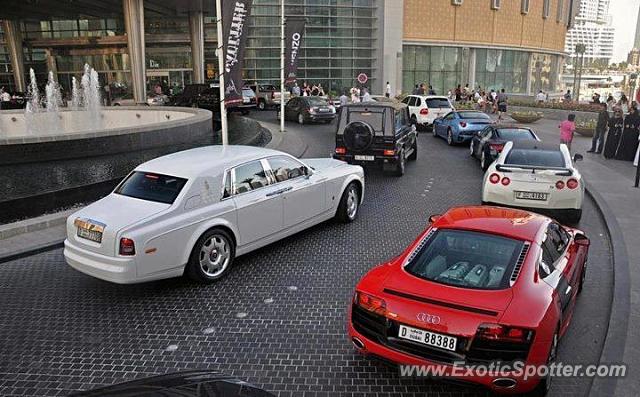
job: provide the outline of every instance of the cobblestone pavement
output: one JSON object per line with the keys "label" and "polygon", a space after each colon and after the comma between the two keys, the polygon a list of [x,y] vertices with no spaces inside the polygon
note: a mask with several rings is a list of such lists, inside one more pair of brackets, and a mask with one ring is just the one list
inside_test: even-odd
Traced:
{"label": "cobblestone pavement", "polygon": [[[365,202],[357,222],[347,225],[328,222],[238,259],[229,276],[212,286],[200,286],[179,278],[133,286],[115,285],[88,277],[65,265],[61,249],[0,265],[0,395],[65,395],[73,391],[181,369],[217,369],[256,384],[282,396],[423,396],[428,395],[461,396],[487,394],[482,389],[418,379],[400,379],[396,369],[356,353],[346,337],[345,316],[354,285],[371,267],[398,254],[426,225],[429,214],[441,213],[452,205],[479,204],[482,171],[463,148],[452,148],[426,134],[419,135],[419,160],[408,165],[407,174],[401,178],[386,176],[375,170],[368,170]],[[603,223],[591,201],[586,202],[583,227],[593,239],[585,291],[580,297],[571,329],[561,344],[560,360],[566,363],[597,362],[605,333],[611,299],[612,269]],[[306,156],[327,156],[332,147],[335,125],[313,125],[298,130],[302,137],[310,141]],[[556,379],[552,395],[585,395],[591,381],[585,379]]]}

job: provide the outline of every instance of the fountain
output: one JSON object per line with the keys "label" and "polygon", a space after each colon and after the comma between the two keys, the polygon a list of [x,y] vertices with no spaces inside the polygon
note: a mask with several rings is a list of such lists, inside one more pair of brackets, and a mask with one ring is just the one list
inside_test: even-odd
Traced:
{"label": "fountain", "polygon": [[101,88],[98,73],[87,64],[80,80],[72,79],[70,107],[64,108],[59,86],[50,72],[43,96],[40,92],[34,71],[30,69],[29,100],[25,110],[0,110],[0,187],[0,224],[20,217],[33,216],[52,211],[80,202],[92,201],[109,192],[117,182],[140,163],[162,155],[199,146],[213,144],[212,114],[208,111],[195,108],[157,107],[140,106],[132,107],[102,107]]}

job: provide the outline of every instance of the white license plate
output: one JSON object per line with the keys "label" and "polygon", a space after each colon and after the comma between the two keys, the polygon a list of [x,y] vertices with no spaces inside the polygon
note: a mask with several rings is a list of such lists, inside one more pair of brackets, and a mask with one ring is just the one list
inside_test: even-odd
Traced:
{"label": "white license plate", "polygon": [[402,325],[399,325],[399,338],[405,339],[443,349],[452,351],[456,351],[457,339],[458,338],[429,331],[414,328]]}
{"label": "white license plate", "polygon": [[375,159],[375,157],[374,156],[362,155],[355,155],[355,160],[360,161],[374,161]]}
{"label": "white license plate", "polygon": [[243,98],[243,103],[250,103],[250,99],[248,98]]}
{"label": "white license plate", "polygon": [[547,201],[548,197],[548,193],[535,192],[517,191],[515,193],[515,198],[518,199],[532,200],[541,201]]}
{"label": "white license plate", "polygon": [[101,243],[102,238],[104,229],[106,225],[89,219],[82,219],[78,218],[80,219],[76,219],[74,223],[77,228],[77,236],[94,242]]}

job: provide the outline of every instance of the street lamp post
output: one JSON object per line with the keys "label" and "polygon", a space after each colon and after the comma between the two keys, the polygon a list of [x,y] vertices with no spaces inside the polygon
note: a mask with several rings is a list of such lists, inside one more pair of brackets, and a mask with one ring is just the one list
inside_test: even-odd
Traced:
{"label": "street lamp post", "polygon": [[280,112],[280,131],[283,132],[285,131],[285,116],[284,118],[285,110],[285,0],[281,0],[281,54],[281,72],[280,77],[281,81]]}

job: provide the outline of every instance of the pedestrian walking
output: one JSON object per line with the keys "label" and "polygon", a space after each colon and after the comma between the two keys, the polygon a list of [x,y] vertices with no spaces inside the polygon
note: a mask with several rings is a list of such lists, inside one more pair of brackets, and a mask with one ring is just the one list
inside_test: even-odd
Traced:
{"label": "pedestrian walking", "polygon": [[591,149],[586,152],[590,153],[594,153],[599,154],[602,152],[609,120],[609,113],[607,109],[608,105],[605,103],[601,103],[602,108],[598,115],[598,118],[596,128],[594,135],[592,139],[592,144]]}
{"label": "pedestrian walking", "polygon": [[615,107],[613,117],[609,119],[608,132],[604,149],[603,154],[605,158],[609,159],[614,157],[623,131],[624,125],[624,120],[622,111],[620,107]]}
{"label": "pedestrian walking", "polygon": [[460,102],[462,99],[462,91],[461,86],[462,85],[458,84],[455,90],[455,100],[456,102]]}
{"label": "pedestrian walking", "polygon": [[496,99],[498,110],[498,121],[502,121],[503,119],[503,114],[507,113],[508,97],[505,92],[505,91],[504,87],[497,96]]}
{"label": "pedestrian walking", "polygon": [[386,86],[385,96],[388,98],[390,98],[391,94],[391,86],[389,82],[390,81],[387,81]]}
{"label": "pedestrian walking", "polygon": [[418,95],[420,94],[419,90],[419,86],[420,85],[416,84],[414,90],[412,91],[412,95]]}
{"label": "pedestrian walking", "polygon": [[629,103],[627,98],[625,94],[622,94],[622,95],[618,103],[618,105],[621,109],[623,113],[623,115],[626,115],[629,111]]}
{"label": "pedestrian walking", "polygon": [[560,140],[561,144],[565,144],[571,150],[571,145],[576,128],[575,123],[575,114],[569,114],[568,119],[564,121],[559,125],[560,131]]}
{"label": "pedestrian walking", "polygon": [[632,105],[629,110],[629,114],[624,118],[624,126],[621,138],[617,148],[615,158],[619,160],[628,161],[633,161],[638,147],[638,141],[640,126],[640,116],[638,112],[637,106]]}
{"label": "pedestrian walking", "polygon": [[567,91],[564,95],[564,102],[571,102],[572,97],[571,90],[567,90]]}
{"label": "pedestrian walking", "polygon": [[546,99],[546,96],[542,90],[540,90],[538,94],[536,96],[536,101],[540,104],[544,103]]}
{"label": "pedestrian walking", "polygon": [[432,85],[429,85],[429,88],[428,95],[437,95],[435,90],[434,90]]}
{"label": "pedestrian walking", "polygon": [[348,101],[349,99],[345,92],[343,91],[341,96],[339,97],[340,105],[340,109],[341,109],[348,104]]}

